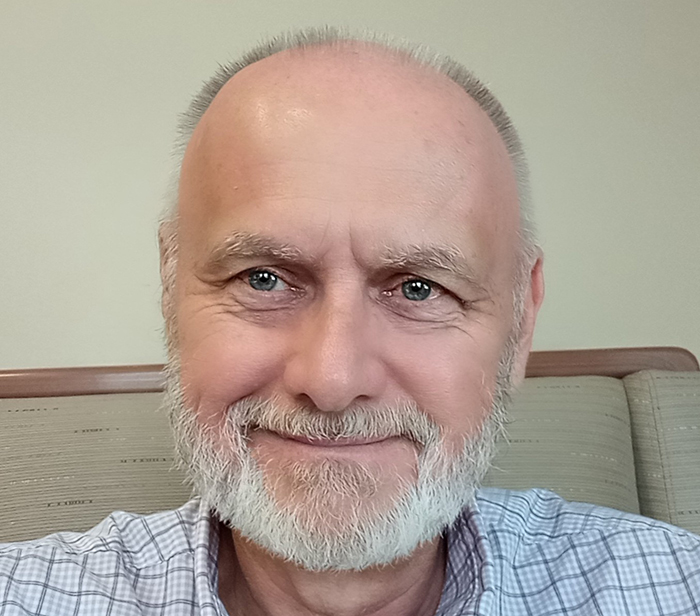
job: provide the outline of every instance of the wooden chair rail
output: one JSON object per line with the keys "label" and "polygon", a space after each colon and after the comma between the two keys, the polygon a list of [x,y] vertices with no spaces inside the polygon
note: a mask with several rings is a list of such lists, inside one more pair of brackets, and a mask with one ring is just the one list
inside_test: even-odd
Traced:
{"label": "wooden chair rail", "polygon": [[526,377],[596,375],[622,378],[630,374],[643,370],[696,371],[700,370],[697,358],[688,350],[678,347],[633,347],[629,348],[619,348],[549,351],[534,352],[530,355],[527,366]]}
{"label": "wooden chair rail", "polygon": [[[0,371],[0,398],[43,397],[100,394],[162,392],[164,382],[161,365],[146,365],[15,370]],[[527,367],[527,377],[596,375],[620,378],[640,370],[651,369],[678,371],[699,371],[700,367],[696,358],[690,351],[677,347],[639,347],[635,348],[620,348],[552,351],[539,351],[531,353]]]}

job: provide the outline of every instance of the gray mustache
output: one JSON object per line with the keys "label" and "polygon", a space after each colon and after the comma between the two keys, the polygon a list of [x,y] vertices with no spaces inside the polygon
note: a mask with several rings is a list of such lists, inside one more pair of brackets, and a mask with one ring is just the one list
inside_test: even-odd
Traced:
{"label": "gray mustache", "polygon": [[247,397],[230,406],[228,410],[227,420],[238,432],[246,435],[255,430],[265,430],[288,436],[315,439],[334,440],[350,438],[371,439],[398,437],[406,438],[426,447],[440,442],[441,429],[414,403],[402,403],[392,406],[372,407],[354,406],[337,413],[324,412],[314,408],[304,407],[285,408],[273,400],[261,400]]}

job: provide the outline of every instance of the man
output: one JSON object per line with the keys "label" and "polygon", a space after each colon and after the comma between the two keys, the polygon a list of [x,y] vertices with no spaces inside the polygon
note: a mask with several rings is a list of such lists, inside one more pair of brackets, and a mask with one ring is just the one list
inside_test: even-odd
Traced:
{"label": "man", "polygon": [[167,396],[180,457],[200,497],[179,510],[145,517],[116,513],[86,535],[64,534],[0,550],[0,590],[6,613],[328,615],[533,614],[700,614],[700,538],[664,524],[591,506],[567,504],[548,492],[475,491],[490,461],[511,388],[522,379],[543,290],[541,260],[530,222],[526,171],[519,139],[501,107],[484,86],[455,62],[371,41],[350,40],[327,30],[276,40],[220,71],[194,100],[182,123],[183,153],[175,204],[161,226],[163,300],[170,354]]}

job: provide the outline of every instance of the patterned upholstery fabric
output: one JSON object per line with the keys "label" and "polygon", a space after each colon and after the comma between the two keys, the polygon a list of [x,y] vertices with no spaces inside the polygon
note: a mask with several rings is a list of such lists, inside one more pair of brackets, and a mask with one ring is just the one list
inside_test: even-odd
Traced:
{"label": "patterned upholstery fabric", "polygon": [[191,490],[184,486],[182,476],[169,470],[173,465],[172,441],[166,413],[158,411],[162,395],[156,393],[43,398],[0,399],[0,541],[15,541],[39,537],[60,530],[84,531],[90,528],[113,511],[123,509],[141,513],[148,513],[177,507],[189,499]]}
{"label": "patterned upholstery fabric", "polygon": [[[700,533],[700,373],[656,372],[642,372],[622,380],[604,377],[550,377],[527,380],[511,410],[510,444],[504,443],[486,484],[512,489],[549,488],[568,500],[589,502],[654,517]],[[191,496],[181,474],[173,470],[172,445],[166,414],[158,411],[161,394],[117,394],[50,398],[0,399],[0,541],[15,541],[39,537],[60,530],[85,531],[116,509],[147,513],[179,507]]]}
{"label": "patterned upholstery fabric", "polygon": [[586,377],[551,377],[527,379],[515,399],[510,413],[509,442],[503,444],[486,481],[487,485],[513,489],[544,487],[554,491],[567,500],[592,503],[634,513],[639,512],[629,411],[625,390],[621,380],[615,378],[590,376]]}
{"label": "patterned upholstery fabric", "polygon": [[632,432],[635,452],[637,479],[642,514],[669,522],[700,534],[700,372],[643,371],[624,378],[624,383],[628,396],[632,419]]}

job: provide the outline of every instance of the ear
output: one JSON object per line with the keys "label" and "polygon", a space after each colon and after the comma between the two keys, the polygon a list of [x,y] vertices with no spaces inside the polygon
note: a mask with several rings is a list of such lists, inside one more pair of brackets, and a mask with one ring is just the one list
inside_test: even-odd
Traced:
{"label": "ear", "polygon": [[538,313],[543,301],[545,289],[543,270],[543,254],[538,249],[538,256],[530,271],[523,299],[524,305],[519,329],[520,335],[518,341],[512,376],[514,385],[518,385],[525,379],[527,360],[531,350],[535,326]]}

